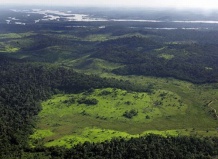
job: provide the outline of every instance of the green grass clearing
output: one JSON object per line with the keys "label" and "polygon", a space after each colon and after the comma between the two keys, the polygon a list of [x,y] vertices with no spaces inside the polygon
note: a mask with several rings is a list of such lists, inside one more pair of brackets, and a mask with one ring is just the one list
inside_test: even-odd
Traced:
{"label": "green grass clearing", "polygon": [[167,60],[169,60],[175,57],[173,56],[175,55],[167,54],[161,54],[158,56]]}
{"label": "green grass clearing", "polygon": [[[38,129],[41,131],[36,131],[29,140],[32,145],[43,144],[46,146],[59,146],[72,147],[73,145],[87,141],[94,142],[100,142],[111,139],[115,137],[122,137],[126,138],[137,137],[140,135],[146,135],[151,133],[158,134],[165,136],[170,135],[176,136],[181,135],[210,136],[210,135],[217,136],[218,133],[215,127],[211,128],[213,124],[202,127],[202,123],[207,123],[207,120],[203,119],[197,123],[193,124],[192,122],[196,122],[195,117],[190,119],[189,115],[196,112],[189,112],[189,106],[182,99],[179,95],[170,91],[160,89],[155,91],[151,95],[144,92],[129,92],[124,90],[111,88],[107,88],[105,89],[97,89],[77,94],[59,94],[48,100],[42,103],[43,109],[39,114],[40,120],[38,124]],[[137,111],[137,115],[130,118],[125,117],[124,113],[133,109]],[[43,130],[51,132],[49,136],[43,136]]]}
{"label": "green grass clearing", "polygon": [[16,46],[13,46],[13,45],[1,42],[0,43],[0,53],[12,53],[16,52],[20,50],[20,48]]}
{"label": "green grass clearing", "polygon": [[25,33],[14,33],[0,34],[0,40],[5,39],[14,39],[23,38],[28,36],[35,35],[35,33],[31,32],[27,32]]}

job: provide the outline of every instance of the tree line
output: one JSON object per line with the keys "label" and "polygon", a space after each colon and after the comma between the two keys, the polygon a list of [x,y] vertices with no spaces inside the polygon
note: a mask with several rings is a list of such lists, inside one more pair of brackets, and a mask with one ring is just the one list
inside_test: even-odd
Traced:
{"label": "tree line", "polygon": [[147,159],[163,159],[167,158],[174,159],[186,159],[190,158],[197,159],[210,159],[216,157],[218,154],[218,138],[213,137],[201,138],[197,138],[193,136],[189,137],[182,136],[174,137],[170,136],[166,137],[151,134],[143,137],[127,139],[123,138],[115,138],[110,141],[106,141],[99,143],[94,143],[86,142],[82,144],[79,144],[69,149],[62,147],[49,147],[51,148],[40,147],[33,149],[27,149],[19,155],[23,158],[31,158],[64,159],[115,159],[125,159],[129,158],[140,159],[144,158]]}

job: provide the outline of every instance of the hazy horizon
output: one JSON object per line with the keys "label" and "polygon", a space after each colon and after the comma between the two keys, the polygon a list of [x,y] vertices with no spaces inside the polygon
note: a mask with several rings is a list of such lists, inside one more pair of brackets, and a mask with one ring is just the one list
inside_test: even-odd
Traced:
{"label": "hazy horizon", "polygon": [[91,0],[93,1],[87,0],[82,0],[78,1],[74,0],[70,1],[64,0],[43,1],[45,0],[30,1],[26,0],[0,0],[0,5],[3,7],[7,5],[17,5],[22,6],[31,5],[52,6],[57,6],[78,7],[125,7],[129,8],[130,7],[151,8],[167,8],[184,9],[188,9],[192,8],[208,10],[214,9],[218,9],[218,1],[212,0],[200,0],[202,1],[196,0],[181,0],[177,1],[171,0],[167,0],[163,1],[159,0],[112,0]]}

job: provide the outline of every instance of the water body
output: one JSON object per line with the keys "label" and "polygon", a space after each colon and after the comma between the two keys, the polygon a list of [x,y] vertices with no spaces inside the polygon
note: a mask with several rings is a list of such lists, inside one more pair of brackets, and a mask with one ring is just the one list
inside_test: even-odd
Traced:
{"label": "water body", "polygon": [[[59,21],[60,19],[64,19],[67,21],[88,21],[92,22],[99,21],[106,21],[125,22],[146,22],[157,23],[164,22],[181,23],[197,23],[214,24],[218,24],[218,21],[206,21],[208,20],[200,21],[199,20],[193,21],[186,21],[188,20],[180,21],[175,21],[177,20],[172,21],[156,20],[136,19],[116,19],[98,18],[94,18],[87,14],[82,14],[72,13],[72,11],[68,11],[64,12],[65,11],[51,10],[34,9],[30,10],[13,10],[11,11],[18,12],[23,12],[28,14],[29,17],[31,12],[32,13],[44,15],[42,20],[46,20],[50,21],[51,20],[55,20]],[[11,19],[13,20],[17,19],[15,18]],[[9,18],[11,18],[10,16]]]}
{"label": "water body", "polygon": [[[167,20],[145,19],[124,19],[126,18],[121,19],[117,18],[118,19],[112,19],[105,17],[94,17],[93,15],[89,14],[81,14],[70,11],[47,10],[39,9],[31,9],[29,10],[12,10],[10,11],[17,12],[26,13],[26,17],[31,17],[33,13],[34,14],[38,14],[42,17],[41,18],[33,19],[33,21],[27,23],[37,23],[49,21],[57,21],[74,22],[72,21],[81,22],[133,22],[142,23],[142,25],[146,24],[148,26],[144,26],[144,29],[163,30],[174,30],[178,29],[187,30],[197,30],[216,29],[217,27],[218,21],[213,21],[201,20],[203,21],[198,20],[194,21],[182,20]],[[24,25],[28,22],[25,20],[19,19],[15,16],[16,17],[8,17],[5,21],[6,24],[15,24]],[[79,27],[77,26],[70,26],[73,27]],[[154,26],[154,28],[152,24],[156,24]],[[81,27],[86,27],[84,26],[78,26]],[[104,27],[102,29],[106,27],[104,25]],[[182,25],[179,24],[181,23]]]}
{"label": "water body", "polygon": [[198,30],[203,29],[207,30],[210,28],[200,28],[199,27],[193,28],[184,28],[186,27],[180,28],[181,27],[173,28],[167,27],[159,28],[149,27],[145,27],[145,29],[152,30],[175,30],[179,29],[186,30]]}

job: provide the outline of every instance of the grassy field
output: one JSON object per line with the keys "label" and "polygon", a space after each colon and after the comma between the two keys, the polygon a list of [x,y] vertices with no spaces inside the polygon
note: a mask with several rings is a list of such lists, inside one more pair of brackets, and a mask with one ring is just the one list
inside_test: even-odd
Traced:
{"label": "grassy field", "polygon": [[9,44],[5,44],[1,42],[0,43],[0,53],[13,53],[19,51],[20,48],[15,46],[13,46]]}
{"label": "grassy field", "polygon": [[[171,91],[162,89],[158,89],[149,94],[144,92],[130,92],[123,90],[111,88],[107,88],[105,89],[96,89],[92,91],[85,92],[78,94],[59,94],[48,100],[42,103],[43,109],[39,115],[40,119],[37,130],[35,132],[30,138],[30,145],[34,146],[42,144],[46,146],[61,146],[72,147],[73,145],[87,141],[94,142],[99,142],[111,139],[115,137],[122,137],[126,138],[137,137],[141,135],[145,135],[150,133],[159,134],[164,136],[171,135],[218,136],[217,125],[217,121],[200,108],[190,104],[187,100],[183,100],[180,95]],[[131,116],[125,116],[132,111],[138,112]]]}
{"label": "grassy field", "polygon": [[[33,44],[33,40],[28,37],[32,36],[36,34],[32,32],[27,32],[25,33],[14,33],[0,34],[0,53],[15,53],[19,51],[21,49],[29,47]],[[14,55],[15,57],[18,55]]]}
{"label": "grassy field", "polygon": [[0,36],[1,34],[0,39],[17,39],[26,37],[32,35],[33,35],[35,34],[31,32],[28,32],[24,33],[14,33],[0,34]]}

